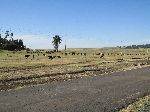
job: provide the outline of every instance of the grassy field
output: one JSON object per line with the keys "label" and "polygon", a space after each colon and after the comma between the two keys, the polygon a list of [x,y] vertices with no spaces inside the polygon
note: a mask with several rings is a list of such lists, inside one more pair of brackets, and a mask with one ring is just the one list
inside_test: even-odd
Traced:
{"label": "grassy field", "polygon": [[[116,71],[135,68],[136,67],[146,66],[149,64],[147,60],[150,55],[149,51],[150,49],[122,49],[116,48],[112,49],[108,48],[98,49],[94,49],[90,48],[92,49],[69,49],[66,51],[57,52],[49,54],[45,53],[45,51],[41,51],[40,53],[34,53],[32,52],[28,53],[25,51],[11,52],[13,51],[0,51],[0,90],[4,90],[9,89],[38,84],[54,81],[63,80],[67,80],[71,79],[80,78],[84,76],[91,76],[105,74],[110,73]],[[52,60],[47,57],[49,56],[60,56],[61,58],[55,57],[57,58],[52,59]],[[100,58],[101,54],[99,53],[104,53],[104,57]],[[30,57],[26,59],[24,55],[30,55]],[[77,53],[74,55],[70,54],[73,52]],[[83,53],[87,53],[84,56]],[[33,56],[34,54],[34,58],[33,60]],[[45,54],[46,56],[42,55]],[[67,55],[64,54],[67,53]]]}
{"label": "grassy field", "polygon": [[140,99],[134,103],[130,105],[126,108],[119,111],[120,112],[150,112],[150,94],[149,96],[145,96],[145,97]]}

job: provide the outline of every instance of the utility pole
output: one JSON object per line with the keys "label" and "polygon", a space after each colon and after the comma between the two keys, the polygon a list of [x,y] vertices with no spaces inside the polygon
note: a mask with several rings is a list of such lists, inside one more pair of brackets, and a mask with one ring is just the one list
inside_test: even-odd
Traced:
{"label": "utility pole", "polygon": [[66,39],[65,42],[65,51],[67,49],[66,46]]}

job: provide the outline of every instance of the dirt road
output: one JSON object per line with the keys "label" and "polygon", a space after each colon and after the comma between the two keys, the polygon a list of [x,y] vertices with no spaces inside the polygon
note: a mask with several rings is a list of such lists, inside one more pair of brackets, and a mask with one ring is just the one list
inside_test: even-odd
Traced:
{"label": "dirt road", "polygon": [[123,72],[119,72],[101,76],[89,77],[85,77],[81,79],[66,81],[53,82],[48,84],[41,85],[29,87],[8,91],[1,91],[0,94],[0,112],[114,112],[121,108],[126,106],[136,100],[137,98],[142,97],[149,94],[150,92],[150,67],[145,67],[147,68],[144,68],[133,70]]}

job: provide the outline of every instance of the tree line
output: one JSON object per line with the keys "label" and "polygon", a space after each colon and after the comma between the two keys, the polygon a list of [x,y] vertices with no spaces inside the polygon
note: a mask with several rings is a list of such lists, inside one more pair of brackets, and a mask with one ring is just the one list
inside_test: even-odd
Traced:
{"label": "tree line", "polygon": [[3,38],[1,33],[0,36],[0,49],[4,50],[8,50],[12,51],[17,50],[24,50],[26,48],[24,44],[23,45],[23,40],[21,39],[13,39],[14,34],[12,32],[8,31],[6,31],[4,35],[4,36]]}
{"label": "tree line", "polygon": [[127,46],[125,47],[129,49],[133,49],[146,48],[150,48],[150,44],[144,44],[142,45],[135,45]]}
{"label": "tree line", "polygon": [[147,48],[150,48],[150,44],[144,44],[142,45],[136,45],[124,46],[116,46],[119,48],[132,49]]}

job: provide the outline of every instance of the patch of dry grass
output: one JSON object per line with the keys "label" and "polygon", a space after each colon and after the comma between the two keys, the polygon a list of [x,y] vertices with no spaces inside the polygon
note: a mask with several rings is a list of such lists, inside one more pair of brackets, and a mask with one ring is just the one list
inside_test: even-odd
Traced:
{"label": "patch of dry grass", "polygon": [[145,96],[145,97],[140,99],[134,103],[130,105],[126,108],[119,111],[120,112],[150,112],[150,94],[149,96]]}

